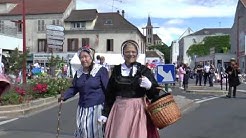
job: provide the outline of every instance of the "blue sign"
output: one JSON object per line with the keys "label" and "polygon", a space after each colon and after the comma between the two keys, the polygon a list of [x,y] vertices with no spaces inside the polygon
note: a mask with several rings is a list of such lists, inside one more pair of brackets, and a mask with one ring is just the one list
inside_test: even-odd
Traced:
{"label": "blue sign", "polygon": [[156,76],[158,84],[159,83],[174,83],[176,79],[175,72],[175,66],[172,64],[165,64],[163,65],[159,65],[155,68],[157,68],[157,76]]}

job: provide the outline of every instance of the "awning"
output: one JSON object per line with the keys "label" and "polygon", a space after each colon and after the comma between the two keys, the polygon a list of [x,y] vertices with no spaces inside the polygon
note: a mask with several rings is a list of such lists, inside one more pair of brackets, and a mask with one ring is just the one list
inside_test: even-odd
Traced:
{"label": "awning", "polygon": [[0,35],[0,41],[1,43],[0,48],[4,49],[5,50],[15,50],[13,49],[18,48],[19,51],[22,51],[23,49],[23,39],[15,37],[6,36],[4,35]]}

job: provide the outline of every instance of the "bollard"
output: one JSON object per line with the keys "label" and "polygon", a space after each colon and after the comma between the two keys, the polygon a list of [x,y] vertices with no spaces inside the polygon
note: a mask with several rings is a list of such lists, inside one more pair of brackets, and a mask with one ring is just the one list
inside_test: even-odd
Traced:
{"label": "bollard", "polygon": [[220,82],[221,86],[221,91],[223,89],[222,86],[223,81],[223,77],[221,72],[222,70],[222,66],[220,69],[220,80],[221,78]]}
{"label": "bollard", "polygon": [[225,79],[226,77],[226,90],[227,92],[227,88],[228,84],[227,85],[228,81],[228,77],[226,73]]}

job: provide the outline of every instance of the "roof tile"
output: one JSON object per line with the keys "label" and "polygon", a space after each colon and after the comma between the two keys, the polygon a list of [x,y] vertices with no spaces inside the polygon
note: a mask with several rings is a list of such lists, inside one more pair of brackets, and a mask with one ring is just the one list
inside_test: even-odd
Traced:
{"label": "roof tile", "polygon": [[64,20],[68,22],[77,21],[91,21],[95,19],[97,15],[97,10],[95,9],[89,9],[85,10],[73,10],[67,19]]}
{"label": "roof tile", "polygon": [[[26,8],[26,14],[44,14],[57,13],[61,13],[65,12],[65,11],[72,0],[25,0]],[[1,3],[17,3],[17,7],[16,5],[9,13],[1,14],[4,15],[18,15],[22,14],[22,1],[18,0],[1,0]]]}

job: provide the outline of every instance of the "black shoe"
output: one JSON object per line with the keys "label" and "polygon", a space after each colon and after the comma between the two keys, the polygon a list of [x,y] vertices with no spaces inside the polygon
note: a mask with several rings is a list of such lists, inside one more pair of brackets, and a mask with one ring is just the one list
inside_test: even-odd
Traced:
{"label": "black shoe", "polygon": [[231,96],[227,95],[226,96],[227,98],[231,98]]}

